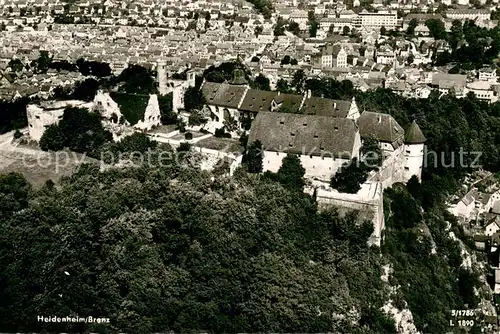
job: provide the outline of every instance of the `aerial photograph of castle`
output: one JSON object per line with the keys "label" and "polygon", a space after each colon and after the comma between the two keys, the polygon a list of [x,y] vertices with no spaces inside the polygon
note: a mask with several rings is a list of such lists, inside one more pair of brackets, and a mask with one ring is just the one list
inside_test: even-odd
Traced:
{"label": "aerial photograph of castle", "polygon": [[0,333],[353,333],[357,334],[500,333],[500,0],[162,0],[0,0]]}

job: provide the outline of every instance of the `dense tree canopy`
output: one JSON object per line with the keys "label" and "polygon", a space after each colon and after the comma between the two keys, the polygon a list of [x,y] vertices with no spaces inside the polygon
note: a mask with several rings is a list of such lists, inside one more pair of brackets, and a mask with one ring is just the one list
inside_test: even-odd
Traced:
{"label": "dense tree canopy", "polygon": [[184,107],[186,111],[188,111],[201,110],[205,103],[205,98],[201,90],[195,87],[188,87],[185,92],[184,97]]}
{"label": "dense tree canopy", "polygon": [[457,63],[457,67],[469,70],[476,68],[480,68],[486,64],[495,64],[500,51],[500,29],[498,26],[492,29],[477,26],[475,22],[468,20],[463,21],[457,20],[453,20],[450,33],[446,35],[446,39],[451,47],[451,52],[445,51],[437,55],[435,59],[435,64],[439,66],[451,63]]}
{"label": "dense tree canopy", "polygon": [[[63,180],[59,188],[48,186],[33,191],[21,176],[9,175],[0,177],[0,212],[4,217],[0,226],[0,280],[5,288],[0,290],[0,327],[7,331],[82,332],[86,331],[143,333],[175,331],[244,332],[332,332],[373,333],[381,331],[394,332],[394,323],[379,310],[386,295],[381,279],[380,257],[377,250],[368,248],[366,241],[372,230],[371,223],[356,224],[356,216],[339,217],[334,211],[318,213],[315,202],[307,195],[285,189],[279,183],[261,179],[259,175],[238,174],[235,178],[219,177],[212,180],[210,174],[184,165],[193,153],[187,152],[184,160],[159,167],[153,158],[152,165],[99,172],[98,166],[84,165],[75,175]],[[36,315],[54,315],[80,315],[111,318],[109,324],[40,323]]]}
{"label": "dense tree canopy", "polygon": [[116,79],[117,83],[121,84],[120,91],[128,93],[137,94],[151,94],[156,93],[157,89],[155,83],[154,75],[152,71],[138,65],[133,65],[126,68]]}
{"label": "dense tree canopy", "polygon": [[95,61],[88,61],[82,58],[79,58],[76,63],[78,69],[82,74],[86,76],[91,75],[98,77],[106,77],[111,75],[111,69],[109,64],[101,62]]}
{"label": "dense tree canopy", "polygon": [[67,147],[73,151],[81,153],[89,153],[89,155],[98,157],[103,144],[112,140],[112,136],[110,132],[104,129],[101,123],[100,113],[91,112],[83,108],[69,107],[64,110],[63,118],[58,123],[51,125],[44,133],[40,141],[40,147],[44,150],[52,150],[56,151],[61,149]]}
{"label": "dense tree canopy", "polygon": [[29,102],[29,99],[25,98],[21,98],[13,101],[6,101],[0,100],[0,108],[1,112],[0,123],[0,134],[16,129],[25,127],[28,123],[27,117],[26,106]]}

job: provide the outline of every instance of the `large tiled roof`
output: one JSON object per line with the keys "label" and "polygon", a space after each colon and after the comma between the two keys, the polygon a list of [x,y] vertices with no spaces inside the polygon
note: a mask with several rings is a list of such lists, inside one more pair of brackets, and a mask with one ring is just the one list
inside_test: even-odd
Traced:
{"label": "large tiled roof", "polygon": [[228,84],[222,83],[205,82],[202,87],[202,92],[205,97],[207,104],[220,106],[222,107],[237,108],[247,88],[246,86],[236,86]]}
{"label": "large tiled roof", "polygon": [[387,114],[364,111],[357,120],[361,137],[364,138],[368,137],[372,135],[376,137],[376,139],[382,142],[395,143],[399,145],[402,144],[404,136],[404,130],[391,115]]}
{"label": "large tiled roof", "polygon": [[259,140],[262,144],[264,150],[268,151],[310,155],[320,155],[351,158],[356,139],[359,134],[354,120],[343,118],[273,112],[259,112],[252,124],[249,139],[249,143]]}
{"label": "large tiled roof", "polygon": [[271,103],[273,99],[277,94],[276,92],[265,91],[261,90],[250,89],[247,93],[244,98],[241,106],[240,105],[240,110],[245,111],[255,112],[266,111],[270,111]]}
{"label": "large tiled roof", "polygon": [[336,100],[323,98],[319,97],[310,97],[305,100],[302,110],[304,114],[310,114],[319,116],[323,116],[338,117],[343,118],[347,117],[351,105],[351,101]]}

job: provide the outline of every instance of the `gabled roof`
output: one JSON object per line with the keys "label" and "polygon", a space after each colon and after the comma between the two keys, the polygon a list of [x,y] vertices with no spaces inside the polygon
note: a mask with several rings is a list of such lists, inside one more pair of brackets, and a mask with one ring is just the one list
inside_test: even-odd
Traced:
{"label": "gabled roof", "polygon": [[419,144],[423,143],[427,140],[426,139],[418,125],[414,119],[411,124],[405,132],[405,143],[412,144]]}
{"label": "gabled roof", "polygon": [[275,96],[274,99],[275,102],[280,105],[292,111],[297,111],[300,107],[303,97],[304,96],[292,94],[285,94],[281,93],[281,94]]}
{"label": "gabled roof", "polygon": [[202,92],[205,97],[207,104],[212,105],[223,106],[221,107],[237,108],[246,90],[246,86],[238,86],[222,83],[205,82],[202,87]]}
{"label": "gabled roof", "polygon": [[253,122],[249,136],[249,143],[259,140],[262,144],[263,150],[275,152],[282,152],[298,154],[321,156],[321,155],[350,158],[353,151],[356,138],[359,134],[354,120],[345,118],[339,118],[298,114],[294,114],[274,112],[259,112]]}
{"label": "gabled roof", "polygon": [[302,110],[304,114],[311,114],[319,116],[324,116],[344,118],[347,117],[349,111],[351,106],[351,101],[336,100],[317,97],[310,97],[305,100]]}
{"label": "gabled roof", "polygon": [[476,189],[473,189],[469,191],[461,200],[465,205],[473,204],[478,196],[478,193]]}
{"label": "gabled roof", "polygon": [[364,111],[357,120],[361,137],[366,138],[373,134],[379,141],[398,145],[402,144],[404,136],[404,130],[391,115],[387,114]]}
{"label": "gabled roof", "polygon": [[246,94],[243,100],[242,104],[239,109],[243,111],[257,112],[264,111],[270,111],[271,105],[272,100],[276,97],[277,93],[273,92],[260,90],[250,89]]}

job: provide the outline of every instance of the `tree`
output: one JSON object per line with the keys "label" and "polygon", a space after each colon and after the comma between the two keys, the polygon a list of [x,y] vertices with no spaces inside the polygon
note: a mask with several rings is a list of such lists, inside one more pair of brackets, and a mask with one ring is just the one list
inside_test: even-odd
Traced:
{"label": "tree", "polygon": [[336,173],[332,178],[330,184],[332,188],[336,189],[340,192],[347,193],[357,193],[361,189],[361,185],[365,182],[368,176],[368,171],[364,164],[358,162],[357,158],[353,158],[350,162],[344,164]]}
{"label": "tree", "polygon": [[430,34],[433,38],[437,40],[440,39],[445,39],[446,37],[446,32],[445,27],[443,21],[442,21],[438,19],[427,19],[425,23],[429,30]]}
{"label": "tree", "polygon": [[281,61],[281,65],[286,65],[290,64],[291,58],[289,55],[285,55]]}
{"label": "tree", "polygon": [[258,62],[256,63],[260,62],[260,58],[256,56],[254,56],[251,58],[251,62]]}
{"label": "tree", "polygon": [[85,79],[85,80],[76,84],[74,90],[72,94],[72,96],[74,99],[86,101],[88,102],[93,101],[96,95],[99,88],[99,82],[92,78],[88,78],[90,79]]}
{"label": "tree", "polygon": [[136,132],[131,135],[125,137],[118,142],[114,144],[116,151],[121,152],[137,152],[144,153],[148,151],[157,147],[157,142],[150,139],[148,135],[143,133]]}
{"label": "tree", "polygon": [[350,34],[350,30],[349,26],[344,26],[342,30],[342,34],[345,36],[349,35]]}
{"label": "tree", "polygon": [[278,171],[277,176],[279,181],[284,187],[288,189],[293,190],[303,191],[304,185],[304,180],[305,170],[302,166],[300,160],[298,156],[294,154],[287,154],[286,158],[283,158],[281,167]]}
{"label": "tree", "polygon": [[21,138],[23,135],[23,133],[18,129],[16,129],[14,134],[14,138],[17,139]]}
{"label": "tree", "polygon": [[271,91],[270,86],[270,80],[265,76],[261,73],[255,78],[254,82],[255,88],[258,89],[267,91]]}
{"label": "tree", "polygon": [[459,43],[463,38],[463,33],[462,22],[459,20],[453,20],[450,34],[449,35],[449,42],[452,49],[452,50],[456,50]]}
{"label": "tree", "polygon": [[263,27],[259,25],[260,26],[256,26],[254,30],[255,37],[258,38],[258,37],[261,33],[262,35]]}
{"label": "tree", "polygon": [[191,144],[187,142],[181,142],[179,146],[177,148],[177,152],[189,152],[191,149]]}
{"label": "tree", "polygon": [[335,27],[332,23],[329,27],[328,31],[328,35],[333,35],[335,28]]}
{"label": "tree", "polygon": [[383,158],[383,154],[378,141],[375,136],[371,135],[363,140],[363,143],[360,150],[362,163],[370,169],[378,169],[378,167],[382,166]]}
{"label": "tree", "polygon": [[201,90],[196,88],[197,87],[188,87],[185,92],[184,95],[184,107],[186,111],[201,110],[205,104],[206,103],[205,98]]}
{"label": "tree", "polygon": [[171,93],[164,95],[160,95],[158,96],[158,100],[161,117],[161,121],[163,125],[176,124],[177,120],[177,115],[173,110],[173,94],[171,91]]}
{"label": "tree", "polygon": [[49,66],[52,61],[52,59],[49,55],[48,51],[46,51],[42,50],[41,52],[40,50],[40,55],[36,62],[36,65],[35,65],[37,73],[44,73],[48,70]]}
{"label": "tree", "polygon": [[297,94],[302,94],[303,92],[306,79],[306,76],[304,70],[300,69],[299,69],[294,73],[291,85],[295,90]]}
{"label": "tree", "polygon": [[280,36],[284,35],[285,28],[285,24],[284,20],[280,17],[278,17],[278,19],[274,29],[274,36]]}
{"label": "tree", "polygon": [[385,26],[382,26],[380,29],[380,34],[382,35],[386,35],[387,32]]}
{"label": "tree", "polygon": [[411,65],[412,63],[413,65],[414,59],[414,55],[411,53],[410,53],[407,58],[407,64]]}
{"label": "tree", "polygon": [[308,13],[309,31],[310,37],[316,37],[319,24],[316,19],[314,13],[314,11],[309,11]]}
{"label": "tree", "polygon": [[69,107],[64,110],[63,117],[59,123],[49,126],[44,133],[40,141],[40,146],[42,150],[51,150],[56,151],[67,147],[73,151],[81,153],[87,153],[94,158],[100,154],[100,150],[105,143],[112,141],[112,134],[103,128],[100,115],[95,112],[90,112],[86,109],[73,107]]}
{"label": "tree", "polygon": [[15,59],[11,59],[8,64],[8,68],[9,66],[13,72],[19,72],[23,70],[24,68],[24,66],[20,59],[14,58]]}
{"label": "tree", "polygon": [[141,66],[137,65],[132,65],[123,70],[118,77],[117,82],[122,83],[119,90],[130,94],[149,94],[156,93],[155,81],[153,77],[151,72],[147,69]]}
{"label": "tree", "polygon": [[276,90],[279,92],[285,93],[289,93],[290,89],[289,84],[285,79],[279,78],[276,85]]}
{"label": "tree", "polygon": [[294,21],[290,20],[288,24],[287,30],[293,33],[294,35],[298,36],[300,33],[300,27],[298,23]]}
{"label": "tree", "polygon": [[246,158],[247,164],[247,168],[249,173],[261,173],[263,169],[263,150],[262,143],[258,140],[253,142],[248,146]]}
{"label": "tree", "polygon": [[191,126],[198,126],[207,122],[207,121],[199,112],[195,111],[189,115],[188,122],[188,124]]}
{"label": "tree", "polygon": [[41,149],[45,151],[58,151],[64,149],[67,141],[65,134],[62,128],[57,124],[52,124],[47,127],[42,136],[39,143]]}
{"label": "tree", "polygon": [[418,20],[414,18],[409,21],[408,26],[406,33],[407,35],[412,36],[414,35],[415,31],[415,29],[418,25]]}

